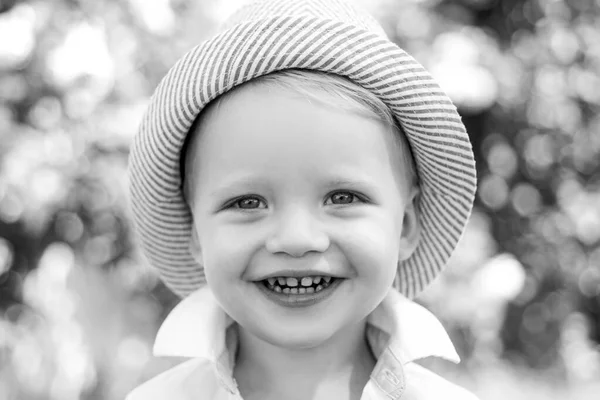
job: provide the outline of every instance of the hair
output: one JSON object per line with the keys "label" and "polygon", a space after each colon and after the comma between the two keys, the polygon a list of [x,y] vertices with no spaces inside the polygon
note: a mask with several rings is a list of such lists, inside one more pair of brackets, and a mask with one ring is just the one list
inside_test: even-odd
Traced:
{"label": "hair", "polygon": [[403,166],[402,177],[411,187],[418,186],[418,177],[411,148],[403,129],[392,113],[389,107],[373,93],[345,77],[320,71],[297,69],[288,69],[275,72],[255,78],[223,94],[212,101],[200,113],[192,125],[183,146],[180,161],[180,168],[182,180],[182,189],[186,203],[191,204],[191,181],[185,173],[186,170],[191,171],[195,157],[193,149],[198,139],[200,126],[209,108],[217,107],[229,96],[242,87],[261,84],[283,88],[301,95],[310,101],[318,102],[341,110],[359,114],[383,123],[394,137],[402,158]]}

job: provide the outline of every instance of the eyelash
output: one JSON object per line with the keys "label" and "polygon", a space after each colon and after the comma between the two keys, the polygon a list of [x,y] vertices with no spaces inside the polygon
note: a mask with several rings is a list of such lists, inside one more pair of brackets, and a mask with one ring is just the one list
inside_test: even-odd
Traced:
{"label": "eyelash", "polygon": [[[254,199],[264,203],[260,196],[254,195],[245,195],[247,196],[242,196],[235,199],[225,205],[224,209],[254,210],[260,209],[264,209],[266,207],[260,208],[251,208],[247,209],[240,207],[236,207],[237,204],[243,200]],[[333,192],[327,196],[327,200],[328,200],[337,194],[346,194],[352,196],[353,199],[357,199],[359,202],[366,203],[368,202],[368,199],[364,196],[356,193],[352,191],[342,191]],[[337,204],[338,205],[347,205],[356,203],[356,201],[351,202],[353,203]]]}

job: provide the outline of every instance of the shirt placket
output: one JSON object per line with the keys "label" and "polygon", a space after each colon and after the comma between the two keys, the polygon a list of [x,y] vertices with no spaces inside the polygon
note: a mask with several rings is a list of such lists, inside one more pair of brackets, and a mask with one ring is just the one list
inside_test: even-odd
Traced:
{"label": "shirt placket", "polygon": [[406,387],[405,376],[402,363],[390,348],[386,348],[381,354],[371,375],[371,380],[378,391],[382,394],[381,398],[396,400],[400,399]]}

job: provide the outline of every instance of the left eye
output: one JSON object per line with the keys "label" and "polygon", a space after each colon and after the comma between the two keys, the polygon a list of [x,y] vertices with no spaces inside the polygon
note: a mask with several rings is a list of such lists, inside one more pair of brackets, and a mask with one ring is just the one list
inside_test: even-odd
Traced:
{"label": "left eye", "polygon": [[332,204],[342,205],[347,204],[351,204],[357,201],[361,200],[358,196],[350,192],[336,192],[329,197],[327,202],[328,204],[330,199]]}

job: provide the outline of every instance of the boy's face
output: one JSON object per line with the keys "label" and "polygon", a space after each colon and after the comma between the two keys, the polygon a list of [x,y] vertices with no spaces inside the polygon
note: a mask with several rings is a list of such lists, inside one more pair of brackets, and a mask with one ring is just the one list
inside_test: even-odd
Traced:
{"label": "boy's face", "polygon": [[289,348],[314,347],[331,338],[348,326],[360,322],[382,301],[393,282],[399,259],[407,258],[416,246],[417,222],[407,183],[402,181],[400,153],[389,130],[379,122],[322,104],[313,103],[284,89],[255,84],[238,89],[206,114],[189,152],[196,157],[189,172],[193,178],[191,200],[196,232],[194,251],[204,267],[208,284],[224,310],[248,332],[272,344]]}

